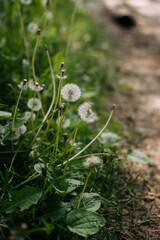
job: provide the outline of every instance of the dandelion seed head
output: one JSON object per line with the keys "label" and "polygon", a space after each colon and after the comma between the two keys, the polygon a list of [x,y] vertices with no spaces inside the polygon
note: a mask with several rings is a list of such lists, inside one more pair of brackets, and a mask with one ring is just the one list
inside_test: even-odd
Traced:
{"label": "dandelion seed head", "polygon": [[32,2],[32,0],[20,0],[21,3],[25,5],[30,5]]}
{"label": "dandelion seed head", "polygon": [[78,113],[81,119],[86,122],[89,123],[91,123],[97,120],[98,119],[96,113],[92,111],[91,106],[92,108],[92,103],[88,102],[84,102],[86,103],[81,104],[78,109]]}
{"label": "dandelion seed head", "polygon": [[36,33],[38,28],[38,25],[36,23],[32,22],[30,22],[27,27],[27,30],[32,33]]}
{"label": "dandelion seed head", "polygon": [[33,78],[32,80],[31,78],[29,81],[29,88],[33,91],[34,91],[38,92],[43,90],[43,86],[40,86],[38,82],[34,82]]}
{"label": "dandelion seed head", "polygon": [[[31,119],[31,112],[30,111],[26,111],[25,113],[25,117],[28,117],[26,118]],[[35,120],[36,116],[34,112],[32,115],[33,120]]]}
{"label": "dandelion seed head", "polygon": [[51,11],[46,11],[45,14],[46,18],[49,20],[53,18],[53,15]]}
{"label": "dandelion seed head", "polygon": [[29,99],[29,100],[27,104],[28,108],[30,108],[32,110],[33,107],[33,111],[39,111],[41,109],[42,105],[40,100],[36,98],[33,98]]}
{"label": "dandelion seed head", "polygon": [[73,102],[77,101],[80,97],[81,95],[81,91],[79,87],[75,84],[67,84],[62,88],[61,93],[63,99],[69,102]]}
{"label": "dandelion seed head", "polygon": [[25,79],[19,83],[18,86],[21,90],[22,88],[26,90],[28,88],[27,79]]}
{"label": "dandelion seed head", "polygon": [[25,133],[27,129],[25,125],[23,124],[22,126],[14,131],[13,130],[12,137],[13,135],[13,140],[14,140],[18,139],[21,135]]}
{"label": "dandelion seed head", "polygon": [[41,1],[42,5],[42,6],[46,6],[48,2],[48,0],[43,0]]}
{"label": "dandelion seed head", "polygon": [[93,156],[87,158],[83,165],[88,168],[94,168],[98,163],[99,165],[100,161],[99,157],[93,155]]}

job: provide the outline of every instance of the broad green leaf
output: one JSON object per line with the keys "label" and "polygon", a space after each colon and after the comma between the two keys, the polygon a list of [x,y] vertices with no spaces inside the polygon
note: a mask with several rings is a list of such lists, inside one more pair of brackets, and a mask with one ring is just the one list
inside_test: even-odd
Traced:
{"label": "broad green leaf", "polygon": [[120,138],[117,134],[110,132],[104,132],[100,135],[99,139],[100,143],[106,146],[111,146],[113,147],[119,145],[120,139]]}
{"label": "broad green leaf", "polygon": [[69,184],[77,186],[82,185],[84,184],[85,178],[81,173],[82,172],[71,172],[71,174],[69,174],[68,178],[67,176],[67,181]]}
{"label": "broad green leaf", "polygon": [[53,201],[45,212],[45,214],[39,218],[41,219],[39,220],[46,221],[48,220],[46,219],[50,219],[52,223],[64,217],[65,217],[66,213],[70,211],[71,208],[70,203],[66,203],[58,200],[56,198],[54,202],[54,199]]}
{"label": "broad green leaf", "polygon": [[128,151],[127,158],[128,159],[134,162],[141,164],[145,164],[152,165],[152,160],[145,155],[145,154],[140,151],[135,149],[132,149]]}
{"label": "broad green leaf", "polygon": [[11,113],[10,112],[0,111],[0,119],[11,118]]}
{"label": "broad green leaf", "polygon": [[[82,208],[95,212],[100,208],[101,202],[101,198],[99,194],[95,193],[84,193],[83,197],[81,201],[80,208]],[[75,199],[71,201],[73,208],[76,208],[79,200],[79,197],[76,197]]]}
{"label": "broad green leaf", "polygon": [[83,237],[87,237],[98,232],[99,228],[104,226],[106,222],[103,216],[102,216],[97,213],[83,209],[75,209],[77,210],[73,210],[67,214],[66,222],[68,227],[70,231],[75,233]]}
{"label": "broad green leaf", "polygon": [[[56,188],[54,189],[61,193],[65,193],[67,191],[68,185],[68,184],[65,177],[61,172],[61,171],[57,169],[53,166],[46,165],[47,169],[46,168],[47,178],[48,181],[53,183],[53,187]],[[42,167],[46,166],[45,165],[40,163],[36,164],[34,166],[35,171],[42,175]]]}
{"label": "broad green leaf", "polygon": [[34,204],[37,204],[38,200],[41,198],[42,194],[42,190],[38,188],[27,186],[24,187],[24,188],[18,191],[15,191],[11,193],[11,201],[4,201],[2,205],[1,212],[4,212],[9,213],[14,211],[14,209],[18,207],[22,211],[29,208],[30,207]]}

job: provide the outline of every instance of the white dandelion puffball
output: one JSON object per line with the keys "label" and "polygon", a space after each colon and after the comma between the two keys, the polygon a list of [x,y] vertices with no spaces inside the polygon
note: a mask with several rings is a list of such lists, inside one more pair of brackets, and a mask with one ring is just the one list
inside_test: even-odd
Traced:
{"label": "white dandelion puffball", "polygon": [[46,11],[45,14],[46,18],[49,20],[53,18],[53,15],[51,11]]}
{"label": "white dandelion puffball", "polygon": [[30,5],[32,2],[32,0],[20,0],[21,3],[25,5]]}
{"label": "white dandelion puffball", "polygon": [[62,88],[61,93],[63,99],[69,102],[73,102],[77,101],[80,97],[81,95],[81,91],[79,87],[75,84],[67,84]]}
{"label": "white dandelion puffball", "polygon": [[41,1],[42,5],[42,6],[46,6],[48,1],[49,0],[43,0]]}
{"label": "white dandelion puffball", "polygon": [[92,111],[91,106],[92,108],[92,103],[88,102],[84,102],[86,103],[81,104],[78,109],[78,113],[81,119],[86,122],[89,123],[91,123],[97,120],[98,118],[95,112]]}
{"label": "white dandelion puffball", "polygon": [[38,29],[38,25],[36,23],[32,22],[30,22],[27,27],[27,30],[32,33],[36,33]]}
{"label": "white dandelion puffball", "polygon": [[83,165],[88,168],[92,168],[96,166],[96,165],[100,163],[100,161],[99,157],[93,155],[93,156],[87,158]]}
{"label": "white dandelion puffball", "polygon": [[21,135],[25,133],[27,129],[25,125],[22,125],[22,126],[14,131],[13,132],[12,137],[13,135],[13,140],[14,140],[18,139]]}
{"label": "white dandelion puffball", "polygon": [[39,85],[40,84],[36,82],[36,84],[33,79],[30,79],[29,82],[29,88],[33,91],[34,91],[38,92],[43,90],[43,87]]}
{"label": "white dandelion puffball", "polygon": [[18,86],[21,90],[22,88],[26,90],[28,88],[27,79],[26,82],[22,81],[18,84]]}
{"label": "white dandelion puffball", "polygon": [[32,110],[33,107],[33,111],[39,111],[41,109],[42,105],[40,100],[36,98],[33,98],[29,99],[29,100],[27,104],[28,108],[30,108]]}
{"label": "white dandelion puffball", "polygon": [[[30,111],[26,111],[25,113],[25,117],[29,118],[28,119],[28,120],[31,119],[31,112]],[[35,120],[36,116],[34,112],[32,115],[33,120]]]}
{"label": "white dandelion puffball", "polygon": [[[64,119],[61,124],[61,127],[64,128],[68,128],[70,125],[70,119],[68,118],[66,119]],[[58,117],[56,121],[57,125],[58,125],[61,119],[59,118],[58,120]]]}

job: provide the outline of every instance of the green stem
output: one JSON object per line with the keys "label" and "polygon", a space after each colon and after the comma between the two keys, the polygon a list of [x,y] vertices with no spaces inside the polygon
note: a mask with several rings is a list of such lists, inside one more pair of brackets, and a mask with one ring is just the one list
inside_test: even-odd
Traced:
{"label": "green stem", "polygon": [[30,60],[28,48],[28,42],[26,37],[25,32],[24,24],[22,16],[21,9],[19,2],[19,0],[17,0],[17,4],[20,21],[20,25],[22,30],[22,33],[24,44],[26,57],[29,62]]}
{"label": "green stem", "polygon": [[81,200],[82,198],[88,183],[89,178],[92,172],[93,171],[90,171],[86,179],[85,184],[82,191],[78,202],[77,208],[78,210],[81,202]]}
{"label": "green stem", "polygon": [[77,8],[77,2],[76,0],[72,14],[70,26],[69,31],[69,35],[68,36],[66,48],[65,53],[65,63],[67,60],[69,51],[71,43],[72,34],[72,30],[74,21]]}
{"label": "green stem", "polygon": [[52,160],[54,152],[55,150],[55,159],[54,163],[56,161],[56,157],[58,146],[59,137],[60,129],[61,126],[65,116],[65,114],[67,111],[69,104],[69,103],[68,101],[66,108],[64,112],[65,113],[61,115],[61,118],[60,115],[60,110],[58,113],[58,129],[56,139],[56,144],[55,142],[54,146],[51,156],[51,164],[53,164]]}
{"label": "green stem", "polygon": [[[71,158],[70,158],[68,162],[69,162],[76,158],[77,157],[89,147],[101,134],[105,129],[109,123],[112,117],[114,110],[114,108],[112,108],[112,110],[106,123],[99,133],[96,135],[94,139],[91,139],[93,140],[80,151],[75,155]],[[65,165],[67,161],[65,161],[64,163]]]}
{"label": "green stem", "polygon": [[68,165],[68,164],[71,154],[73,150],[74,145],[78,130],[79,127],[81,122],[80,123],[80,119],[79,117],[77,124],[74,135],[72,143],[70,152],[66,163],[64,168],[64,172],[65,172]]}
{"label": "green stem", "polygon": [[35,65],[34,67],[36,53],[39,41],[40,35],[38,32],[37,37],[37,38],[34,50],[32,60],[32,67],[34,80],[36,83],[36,78],[35,69]]}
{"label": "green stem", "polygon": [[22,86],[22,87],[19,94],[16,105],[14,112],[12,126],[11,133],[12,131],[12,151],[13,149],[13,131],[16,117],[16,115],[19,103],[23,90],[24,86]]}

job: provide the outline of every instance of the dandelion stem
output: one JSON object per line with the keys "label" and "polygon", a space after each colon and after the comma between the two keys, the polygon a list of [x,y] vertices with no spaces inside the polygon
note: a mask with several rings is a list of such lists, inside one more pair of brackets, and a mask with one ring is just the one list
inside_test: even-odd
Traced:
{"label": "dandelion stem", "polygon": [[77,124],[77,126],[76,126],[74,135],[72,143],[71,148],[69,155],[69,156],[66,163],[64,169],[64,173],[66,169],[67,168],[70,157],[73,150],[73,148],[75,141],[78,130],[79,127],[81,122],[80,123],[80,119],[79,117]]}
{"label": "dandelion stem", "polygon": [[34,93],[32,106],[31,113],[31,120],[32,126],[34,129],[33,118],[33,112],[35,99],[36,95],[36,90]]}
{"label": "dandelion stem", "polygon": [[21,11],[21,6],[20,8],[19,0],[17,0],[17,4],[19,16],[21,29],[22,29],[22,33],[24,44],[26,57],[29,62],[30,60],[28,48],[28,43],[25,33],[25,31],[23,19]]}
{"label": "dandelion stem", "polygon": [[92,172],[93,171],[90,171],[86,179],[85,184],[82,191],[78,202],[77,209],[79,209],[80,204],[84,193],[88,183],[89,178]]}
{"label": "dandelion stem", "polygon": [[[76,158],[77,157],[89,147],[101,134],[105,129],[109,123],[112,117],[114,110],[114,108],[112,108],[112,110],[106,123],[99,133],[96,135],[94,139],[91,139],[93,140],[80,151],[75,155],[71,158],[70,158],[68,162],[69,162]],[[67,161],[65,161],[64,163],[65,165]]]}
{"label": "dandelion stem", "polygon": [[71,43],[72,33],[73,25],[74,21],[77,8],[77,1],[75,1],[75,3],[71,18],[71,21],[69,29],[69,33],[68,37],[67,42],[65,53],[65,61],[67,61],[69,51]]}
{"label": "dandelion stem", "polygon": [[24,85],[23,85],[20,91],[17,101],[16,106],[14,112],[12,124],[12,130],[11,128],[12,136],[12,151],[13,149],[13,131],[15,122],[16,116],[17,111],[20,99],[23,91]]}
{"label": "dandelion stem", "polygon": [[38,30],[37,34],[37,38],[34,50],[32,58],[32,64],[33,76],[35,83],[36,81],[35,67],[35,65],[34,67],[36,53],[39,41],[40,35],[40,30]]}
{"label": "dandelion stem", "polygon": [[56,157],[58,146],[58,142],[59,138],[60,128],[64,119],[64,117],[69,105],[69,103],[68,101],[64,114],[63,113],[60,118],[60,114],[60,110],[59,109],[58,116],[58,129],[57,133],[56,140],[53,151],[52,150],[51,161],[52,163],[52,160],[54,152],[55,150],[55,159],[54,163],[56,161]]}

